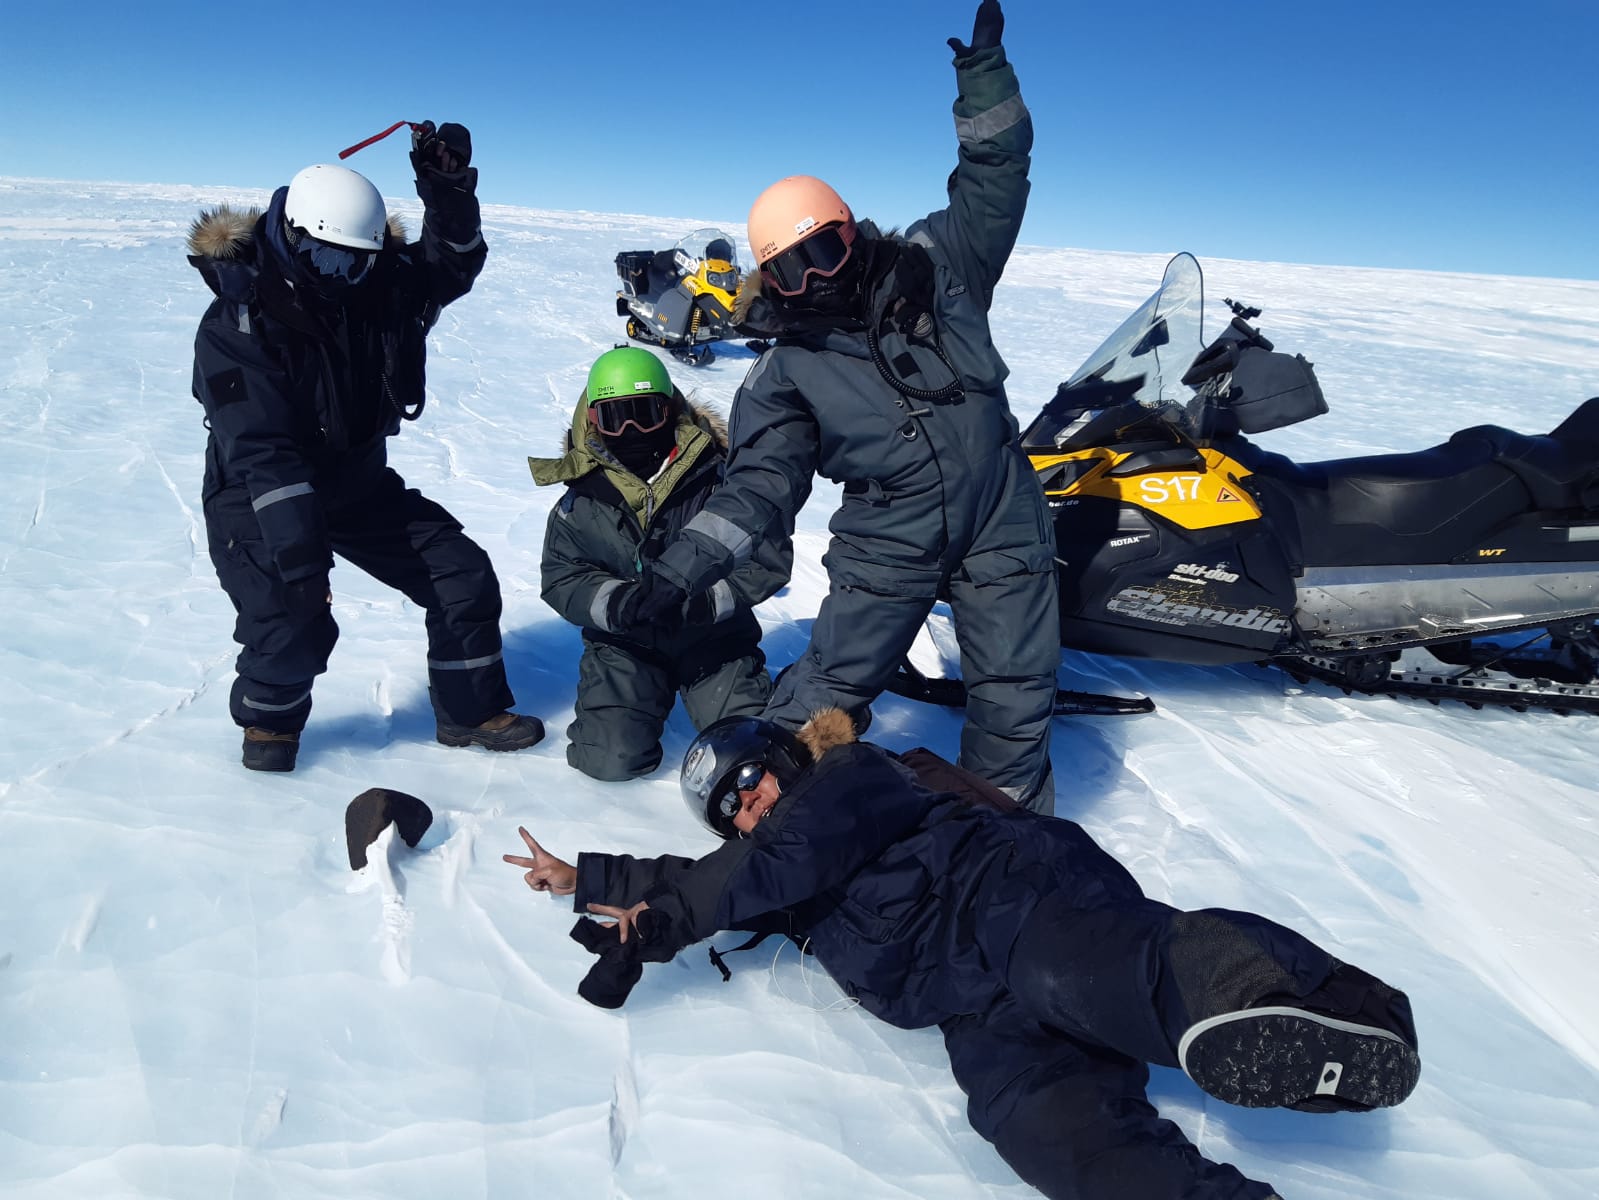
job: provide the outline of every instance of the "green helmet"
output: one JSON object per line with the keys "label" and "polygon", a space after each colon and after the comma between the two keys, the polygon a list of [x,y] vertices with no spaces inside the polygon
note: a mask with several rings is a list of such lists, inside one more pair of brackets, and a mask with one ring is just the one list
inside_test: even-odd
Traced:
{"label": "green helmet", "polygon": [[618,347],[603,354],[593,363],[587,379],[586,392],[589,403],[637,394],[656,393],[671,397],[674,392],[673,384],[665,367],[655,355],[643,349],[632,347]]}

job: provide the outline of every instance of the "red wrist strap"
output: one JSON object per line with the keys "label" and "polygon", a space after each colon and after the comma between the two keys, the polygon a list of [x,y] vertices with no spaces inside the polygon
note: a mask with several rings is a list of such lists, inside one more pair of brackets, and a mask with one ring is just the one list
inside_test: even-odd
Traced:
{"label": "red wrist strap", "polygon": [[419,127],[416,123],[403,120],[395,123],[386,129],[344,150],[340,151],[338,156],[341,160],[346,158],[358,151],[388,136],[403,127],[409,126],[413,130]]}

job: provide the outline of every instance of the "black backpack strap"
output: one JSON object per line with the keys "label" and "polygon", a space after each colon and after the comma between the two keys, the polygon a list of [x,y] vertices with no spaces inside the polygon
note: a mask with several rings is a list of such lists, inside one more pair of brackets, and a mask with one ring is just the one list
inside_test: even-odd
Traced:
{"label": "black backpack strap", "polygon": [[[778,931],[769,929],[755,934],[743,943],[726,952],[731,954],[753,949],[768,937]],[[724,983],[731,980],[731,971],[726,965],[723,957],[713,945],[709,950],[709,957],[711,964],[721,972]]]}

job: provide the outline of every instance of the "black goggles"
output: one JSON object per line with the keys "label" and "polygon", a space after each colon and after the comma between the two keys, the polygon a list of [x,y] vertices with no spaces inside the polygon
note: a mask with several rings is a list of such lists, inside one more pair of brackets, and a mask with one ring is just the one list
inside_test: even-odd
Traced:
{"label": "black goggles", "polygon": [[767,770],[765,763],[759,761],[742,764],[731,778],[727,789],[718,804],[723,818],[730,818],[736,815],[742,807],[740,792],[752,790],[758,787]]}
{"label": "black goggles", "polygon": [[824,227],[770,259],[761,268],[767,282],[782,295],[795,296],[803,292],[809,276],[831,277],[843,268],[850,258],[854,236],[852,228],[846,238],[846,228],[838,223]]}
{"label": "black goggles", "polygon": [[295,255],[308,266],[313,273],[327,280],[339,280],[351,285],[361,283],[370,272],[377,258],[377,250],[362,250],[327,243],[302,230],[290,225],[288,229],[288,236]]}
{"label": "black goggles", "polygon": [[590,422],[603,434],[610,436],[620,435],[630,424],[640,433],[650,433],[662,428],[672,416],[672,398],[659,393],[642,393],[611,398],[591,402],[589,409]]}

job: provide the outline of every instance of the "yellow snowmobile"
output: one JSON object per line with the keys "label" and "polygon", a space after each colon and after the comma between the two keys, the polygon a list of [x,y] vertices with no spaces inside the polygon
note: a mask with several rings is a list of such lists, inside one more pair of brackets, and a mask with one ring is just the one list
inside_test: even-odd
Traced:
{"label": "yellow snowmobile", "polygon": [[621,283],[616,296],[617,314],[626,318],[626,335],[633,340],[666,348],[675,358],[690,365],[706,365],[715,358],[711,344],[729,336],[734,300],[743,278],[732,237],[720,229],[709,227],[695,230],[666,250],[623,251],[616,255],[615,264]]}

